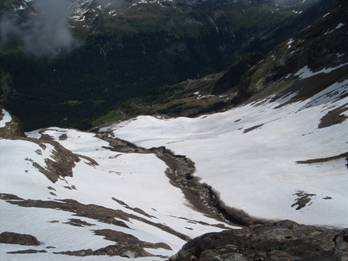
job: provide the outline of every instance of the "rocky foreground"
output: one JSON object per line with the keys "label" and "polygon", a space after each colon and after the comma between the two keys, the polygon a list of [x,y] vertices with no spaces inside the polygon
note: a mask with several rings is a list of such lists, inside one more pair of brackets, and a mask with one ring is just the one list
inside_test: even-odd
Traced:
{"label": "rocky foreground", "polygon": [[283,221],[264,225],[257,225],[237,230],[230,230],[217,233],[210,233],[197,238],[186,244],[179,253],[170,259],[172,261],[192,261],[196,260],[205,261],[264,261],[268,260],[277,261],[338,261],[344,261],[348,260],[348,230],[338,230],[302,225],[289,221]]}

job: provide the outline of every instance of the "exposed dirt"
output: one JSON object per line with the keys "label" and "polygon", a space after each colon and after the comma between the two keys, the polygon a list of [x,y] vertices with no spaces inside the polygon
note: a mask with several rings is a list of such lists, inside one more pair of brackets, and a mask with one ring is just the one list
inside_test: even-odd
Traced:
{"label": "exposed dirt", "polygon": [[348,164],[348,152],[346,152],[341,154],[333,156],[320,158],[310,159],[302,161],[296,161],[296,163],[301,164],[312,164],[321,163],[325,163],[336,160],[340,159],[344,159],[344,157],[347,161]]}
{"label": "exposed dirt", "polygon": [[97,166],[99,165],[98,162],[90,157],[83,155],[79,154],[75,154],[76,156],[87,161],[86,163],[91,166]]}
{"label": "exposed dirt", "polygon": [[84,217],[96,220],[103,223],[111,224],[122,227],[129,228],[125,222],[132,222],[132,220],[137,220],[141,222],[145,223],[158,228],[182,239],[186,241],[190,240],[190,237],[178,232],[167,226],[163,224],[159,223],[153,222],[145,218],[135,215],[127,213],[121,210],[116,210],[92,204],[83,204],[75,200],[68,199],[57,201],[49,201],[39,200],[23,199],[18,197],[14,195],[2,194],[0,192],[0,198],[11,204],[23,207],[41,208],[61,210],[73,213],[77,216]]}
{"label": "exposed dirt", "polygon": [[296,207],[296,210],[299,210],[311,204],[311,199],[317,195],[315,194],[307,193],[303,191],[299,191],[294,194],[294,196],[298,197],[295,199],[295,203],[292,204],[291,207]]}
{"label": "exposed dirt", "polygon": [[0,200],[8,201],[15,200],[21,200],[23,199],[15,195],[3,193],[0,193]]}
{"label": "exposed dirt", "polygon": [[[66,177],[73,177],[73,169],[76,165],[81,159],[85,160],[88,165],[92,166],[96,166],[99,164],[95,160],[87,156],[75,154],[71,151],[67,149],[58,142],[54,141],[54,139],[48,135],[43,133],[44,131],[42,129],[40,139],[35,139],[23,136],[14,135],[5,139],[20,140],[32,142],[40,146],[43,150],[47,148],[47,143],[53,147],[51,158],[45,158],[45,165],[47,166],[42,166],[36,162],[29,158],[25,159],[31,162],[34,167],[36,168],[43,174],[53,183],[57,182],[59,179],[63,179]],[[39,148],[36,152],[37,154],[42,155],[42,152]]]}
{"label": "exposed dirt", "polygon": [[[35,139],[23,136],[19,136],[7,137],[7,139],[28,141],[36,144],[42,148],[40,149],[46,149],[48,144],[54,147],[52,153],[51,158],[45,158],[45,165],[47,166],[42,166],[36,162],[29,158],[25,159],[31,162],[34,167],[36,168],[43,174],[53,183],[65,177],[73,177],[73,168],[75,167],[76,163],[80,161],[80,157],[64,147],[60,144],[47,135],[43,135],[40,139]],[[95,164],[95,162],[87,157],[82,157],[87,160],[92,163],[90,164]],[[42,152],[39,148],[36,152],[37,154],[42,155]]]}
{"label": "exposed dirt", "polygon": [[9,244],[14,244],[30,246],[36,246],[40,245],[40,244],[39,240],[35,237],[31,235],[26,234],[22,234],[11,232],[4,232],[0,234],[0,243]]}
{"label": "exposed dirt", "polygon": [[127,204],[124,202],[113,197],[112,199],[116,202],[118,203],[127,209],[131,210],[137,213],[145,216],[149,218],[157,218],[154,216],[150,215],[143,210],[139,208],[136,207],[136,208],[131,207]]}
{"label": "exposed dirt", "polygon": [[82,257],[89,256],[99,256],[103,255],[112,256],[118,256],[132,258],[153,256],[153,255],[143,249],[136,246],[110,245],[109,246],[95,250],[89,249],[85,249],[73,251],[55,252],[53,253],[56,254],[72,256],[78,256]]}
{"label": "exposed dirt", "polygon": [[172,216],[172,217],[188,221],[188,223],[195,224],[199,224],[207,226],[217,227],[223,229],[229,229],[228,227],[223,224],[219,223],[221,224],[211,224],[201,221],[190,219],[182,217]]}
{"label": "exposed dirt", "polygon": [[27,249],[27,250],[11,251],[6,253],[9,254],[28,254],[43,253],[47,253],[47,251],[45,250],[41,250]]}
{"label": "exposed dirt", "polygon": [[93,232],[97,235],[105,237],[104,238],[104,239],[112,241],[118,244],[131,245],[135,246],[136,245],[137,245],[142,248],[152,248],[156,249],[160,248],[168,250],[172,250],[172,248],[168,245],[164,243],[151,243],[139,240],[137,237],[118,231],[116,231],[108,229],[105,229],[101,230],[96,230]]}
{"label": "exposed dirt", "polygon": [[36,163],[32,164],[51,181],[54,183],[58,181],[58,179],[66,177],[72,177],[73,173],[72,169],[75,167],[76,163],[80,161],[80,158],[69,150],[64,147],[57,142],[49,140],[40,140],[41,142],[45,142],[50,144],[55,147],[52,153],[52,159],[49,158],[45,159],[46,166],[45,168]]}
{"label": "exposed dirt", "polygon": [[330,111],[322,117],[318,126],[318,128],[324,128],[329,127],[333,125],[342,123],[343,122],[348,119],[348,116],[342,114],[348,110],[348,104],[342,106],[337,108]]}
{"label": "exposed dirt", "polygon": [[147,149],[137,146],[127,141],[116,138],[110,133],[97,133],[96,136],[106,141],[111,145],[108,149],[115,151],[126,153],[134,153],[155,154],[160,159],[164,161],[168,167],[166,171],[166,174],[170,180],[171,184],[181,189],[187,199],[191,204],[192,207],[208,216],[216,219],[219,221],[226,222],[234,225],[247,226],[253,224],[267,222],[263,220],[254,218],[250,216],[243,211],[228,207],[221,201],[217,192],[210,186],[200,182],[199,178],[194,176],[195,168],[195,163],[183,155],[176,155],[171,151],[163,147]]}
{"label": "exposed dirt", "polygon": [[260,124],[246,129],[244,129],[243,133],[247,133],[254,130],[259,128],[263,126],[265,124]]}
{"label": "exposed dirt", "polygon": [[81,219],[72,218],[71,220],[70,218],[68,222],[64,222],[64,224],[68,224],[73,226],[82,227],[89,226],[93,226],[96,224],[92,224],[85,221],[79,220]]}
{"label": "exposed dirt", "polygon": [[144,248],[153,249],[158,249],[160,248],[168,250],[173,250],[167,244],[163,243],[153,243],[142,241],[132,235],[127,234],[122,232],[109,229],[105,229],[101,230],[94,230],[95,235],[102,236],[107,240],[115,242],[116,244],[95,250],[90,249],[86,249],[74,251],[54,252],[56,254],[60,254],[74,256],[95,256],[102,255],[115,256],[119,256],[133,258],[139,257],[154,256],[145,250]]}

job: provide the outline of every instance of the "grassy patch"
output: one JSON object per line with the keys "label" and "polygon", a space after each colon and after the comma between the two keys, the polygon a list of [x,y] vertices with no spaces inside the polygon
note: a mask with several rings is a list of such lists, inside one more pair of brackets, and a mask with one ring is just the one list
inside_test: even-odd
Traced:
{"label": "grassy patch", "polygon": [[95,119],[92,123],[93,126],[97,126],[104,125],[104,124],[117,122],[124,119],[124,116],[120,112],[113,110],[110,111],[104,115],[100,117]]}

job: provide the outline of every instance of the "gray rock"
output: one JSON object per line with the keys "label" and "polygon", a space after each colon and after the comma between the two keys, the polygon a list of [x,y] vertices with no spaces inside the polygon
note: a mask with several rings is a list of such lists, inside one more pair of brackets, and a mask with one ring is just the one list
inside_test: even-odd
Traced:
{"label": "gray rock", "polygon": [[210,233],[194,239],[186,244],[177,255],[173,256],[170,261],[253,261],[346,261],[348,256],[348,230],[329,229],[320,227],[301,225],[291,221],[281,221],[260,225],[256,225],[236,230],[228,230],[218,233]]}

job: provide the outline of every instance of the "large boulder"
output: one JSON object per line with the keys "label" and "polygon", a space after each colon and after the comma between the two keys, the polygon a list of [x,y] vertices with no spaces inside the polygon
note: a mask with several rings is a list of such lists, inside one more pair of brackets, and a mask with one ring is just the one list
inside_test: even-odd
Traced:
{"label": "large boulder", "polygon": [[186,244],[177,255],[173,256],[169,261],[191,261],[195,260],[208,261],[270,261],[315,261],[339,261],[344,261],[348,260],[348,230],[340,230],[301,225],[291,221],[282,221],[261,225],[257,225],[246,228],[230,230],[217,233],[210,233],[194,239]]}

